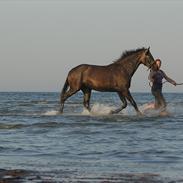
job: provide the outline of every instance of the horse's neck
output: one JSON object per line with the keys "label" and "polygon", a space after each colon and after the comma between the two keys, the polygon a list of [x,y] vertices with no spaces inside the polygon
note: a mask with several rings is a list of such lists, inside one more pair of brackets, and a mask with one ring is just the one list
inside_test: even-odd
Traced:
{"label": "horse's neck", "polygon": [[139,66],[140,64],[140,62],[138,58],[133,58],[133,57],[130,59],[126,59],[121,62],[121,65],[122,67],[129,76],[131,78]]}

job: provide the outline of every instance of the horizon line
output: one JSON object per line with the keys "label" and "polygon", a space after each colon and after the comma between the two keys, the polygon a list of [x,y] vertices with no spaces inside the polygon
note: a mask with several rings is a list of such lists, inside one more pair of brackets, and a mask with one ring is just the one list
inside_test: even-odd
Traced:
{"label": "horizon line", "polygon": [[[11,90],[13,91],[0,91],[0,93],[61,93],[61,91],[34,91],[36,90],[30,91],[19,91],[13,90],[15,91]],[[151,91],[131,91],[131,93],[150,93],[151,95]],[[94,90],[91,92],[96,93],[117,93],[115,92],[106,92],[96,91]],[[183,93],[183,92],[179,91],[181,92],[177,91],[175,92],[169,91],[165,92],[167,91],[163,92],[164,94],[169,93]],[[82,91],[77,91],[80,93],[82,93]]]}

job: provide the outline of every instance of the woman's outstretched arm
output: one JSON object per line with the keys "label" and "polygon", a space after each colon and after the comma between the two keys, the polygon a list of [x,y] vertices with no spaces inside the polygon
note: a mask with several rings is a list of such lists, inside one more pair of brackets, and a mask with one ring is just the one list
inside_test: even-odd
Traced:
{"label": "woman's outstretched arm", "polygon": [[167,76],[164,71],[161,70],[164,76],[164,77],[167,81],[175,86],[177,85],[176,81],[175,81]]}

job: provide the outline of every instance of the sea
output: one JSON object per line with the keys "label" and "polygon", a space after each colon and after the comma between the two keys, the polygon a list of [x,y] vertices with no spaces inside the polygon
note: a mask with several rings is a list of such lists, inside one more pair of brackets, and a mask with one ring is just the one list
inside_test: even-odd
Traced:
{"label": "sea", "polygon": [[[128,107],[117,114],[110,114],[110,111],[120,106],[121,102],[117,94],[105,92],[93,92],[91,98],[91,113],[83,108],[83,94],[79,92],[68,99],[65,103],[64,114],[59,114],[59,99],[60,93],[56,92],[0,92],[0,169],[4,169],[8,170],[15,169],[19,169],[42,172],[47,172],[55,181],[68,182],[85,180],[87,182],[99,182],[107,177],[114,178],[119,174],[138,175],[147,174],[152,175],[156,175],[169,180],[183,180],[183,93],[163,93],[167,103],[168,114],[163,116],[154,110],[146,112],[141,116],[136,115],[134,108],[128,103]],[[145,109],[154,99],[151,93],[131,93],[141,111],[145,111]]]}

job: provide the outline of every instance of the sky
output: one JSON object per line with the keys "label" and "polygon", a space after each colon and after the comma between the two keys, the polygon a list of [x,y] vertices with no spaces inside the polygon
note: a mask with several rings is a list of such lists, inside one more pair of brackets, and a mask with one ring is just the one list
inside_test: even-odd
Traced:
{"label": "sky", "polygon": [[[183,60],[182,56],[183,42],[183,1],[175,0],[173,1],[163,0],[66,0],[0,0],[0,91],[46,91],[50,92],[54,91],[59,92],[63,86],[65,80],[70,69],[78,65],[83,63],[99,65],[107,65],[119,58],[124,51],[144,47],[149,47],[153,57],[162,59],[162,70],[170,77],[178,82],[183,82]],[[144,65],[141,65],[133,76],[130,90],[133,92],[150,92],[150,88],[148,84],[148,75],[149,73]],[[173,85],[166,83],[163,88],[163,92],[183,92],[183,86],[174,87]]]}

